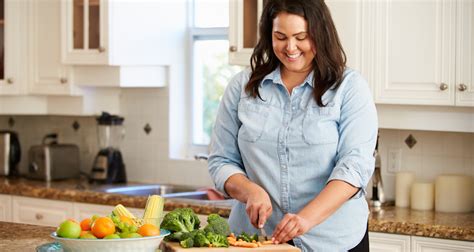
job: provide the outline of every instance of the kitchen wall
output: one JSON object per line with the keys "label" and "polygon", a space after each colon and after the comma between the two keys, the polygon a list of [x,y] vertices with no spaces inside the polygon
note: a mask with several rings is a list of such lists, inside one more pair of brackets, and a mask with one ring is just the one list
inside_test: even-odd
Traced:
{"label": "kitchen wall", "polygon": [[[207,172],[206,163],[192,160],[181,160],[169,159],[170,106],[169,91],[167,87],[157,89],[122,89],[120,104],[125,120],[126,137],[122,145],[129,181],[187,184],[199,186],[213,186]],[[466,133],[419,131],[380,129],[380,150],[385,193],[388,199],[394,199],[394,189],[395,175],[394,171],[389,171],[389,153],[400,151],[400,169],[414,171],[418,180],[433,181],[438,174],[445,173],[466,174],[474,177],[474,134]],[[94,157],[98,149],[96,135],[96,123],[94,117],[44,116],[11,116],[15,122],[12,128],[8,125],[10,116],[0,116],[0,129],[12,129],[19,132],[23,153],[21,166],[22,170],[27,168],[27,148],[33,144],[39,144],[44,135],[51,132],[59,133],[61,143],[75,143],[80,146],[82,159],[81,168],[84,172],[89,172]],[[415,138],[416,144],[410,149],[404,141],[410,134]],[[76,132],[72,126],[75,120],[79,123],[80,127]],[[144,129],[147,124],[151,130],[148,135]]]}

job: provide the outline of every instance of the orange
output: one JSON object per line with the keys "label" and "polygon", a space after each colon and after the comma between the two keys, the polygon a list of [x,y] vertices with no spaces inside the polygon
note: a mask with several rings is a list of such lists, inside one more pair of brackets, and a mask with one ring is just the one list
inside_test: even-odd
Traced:
{"label": "orange", "polygon": [[131,218],[130,218],[126,216],[120,216],[120,220],[122,223],[126,223],[130,225],[134,225],[134,224]]}
{"label": "orange", "polygon": [[115,225],[113,221],[110,218],[106,217],[100,217],[95,220],[91,227],[92,234],[98,238],[102,238],[106,236],[115,232]]}
{"label": "orange", "polygon": [[89,218],[85,218],[87,219],[82,220],[80,224],[81,228],[83,231],[87,231],[91,230],[91,224],[92,220]]}
{"label": "orange", "polygon": [[155,225],[151,224],[144,224],[138,229],[137,233],[145,237],[146,236],[156,236],[160,235],[160,231]]}

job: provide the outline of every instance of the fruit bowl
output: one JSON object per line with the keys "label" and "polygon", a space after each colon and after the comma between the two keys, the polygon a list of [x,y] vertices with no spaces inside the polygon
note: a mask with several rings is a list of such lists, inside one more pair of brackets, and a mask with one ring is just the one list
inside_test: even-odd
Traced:
{"label": "fruit bowl", "polygon": [[55,231],[50,235],[55,241],[59,243],[65,252],[69,251],[80,252],[102,252],[139,251],[144,251],[155,252],[158,248],[160,244],[164,237],[170,234],[170,231],[163,229],[160,230],[160,235],[156,236],[151,236],[138,238],[116,239],[74,239],[58,237]]}

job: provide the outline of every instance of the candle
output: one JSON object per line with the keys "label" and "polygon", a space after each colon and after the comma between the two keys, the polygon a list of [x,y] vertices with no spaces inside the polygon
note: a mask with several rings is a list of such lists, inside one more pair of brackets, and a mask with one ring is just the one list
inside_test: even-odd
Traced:
{"label": "candle", "polygon": [[395,195],[395,205],[398,207],[409,207],[410,203],[410,192],[411,186],[414,180],[415,176],[413,172],[399,172],[396,174]]}
{"label": "candle", "polygon": [[434,206],[434,185],[435,184],[431,183],[416,182],[412,184],[411,189],[411,195],[410,204],[412,209],[419,210],[432,210]]}

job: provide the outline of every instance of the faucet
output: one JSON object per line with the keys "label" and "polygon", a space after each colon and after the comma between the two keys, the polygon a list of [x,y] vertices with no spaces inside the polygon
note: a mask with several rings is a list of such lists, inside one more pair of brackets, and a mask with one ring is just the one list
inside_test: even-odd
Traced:
{"label": "faucet", "polygon": [[194,156],[195,160],[203,160],[207,161],[209,157],[209,155],[204,153],[199,153],[195,155]]}

